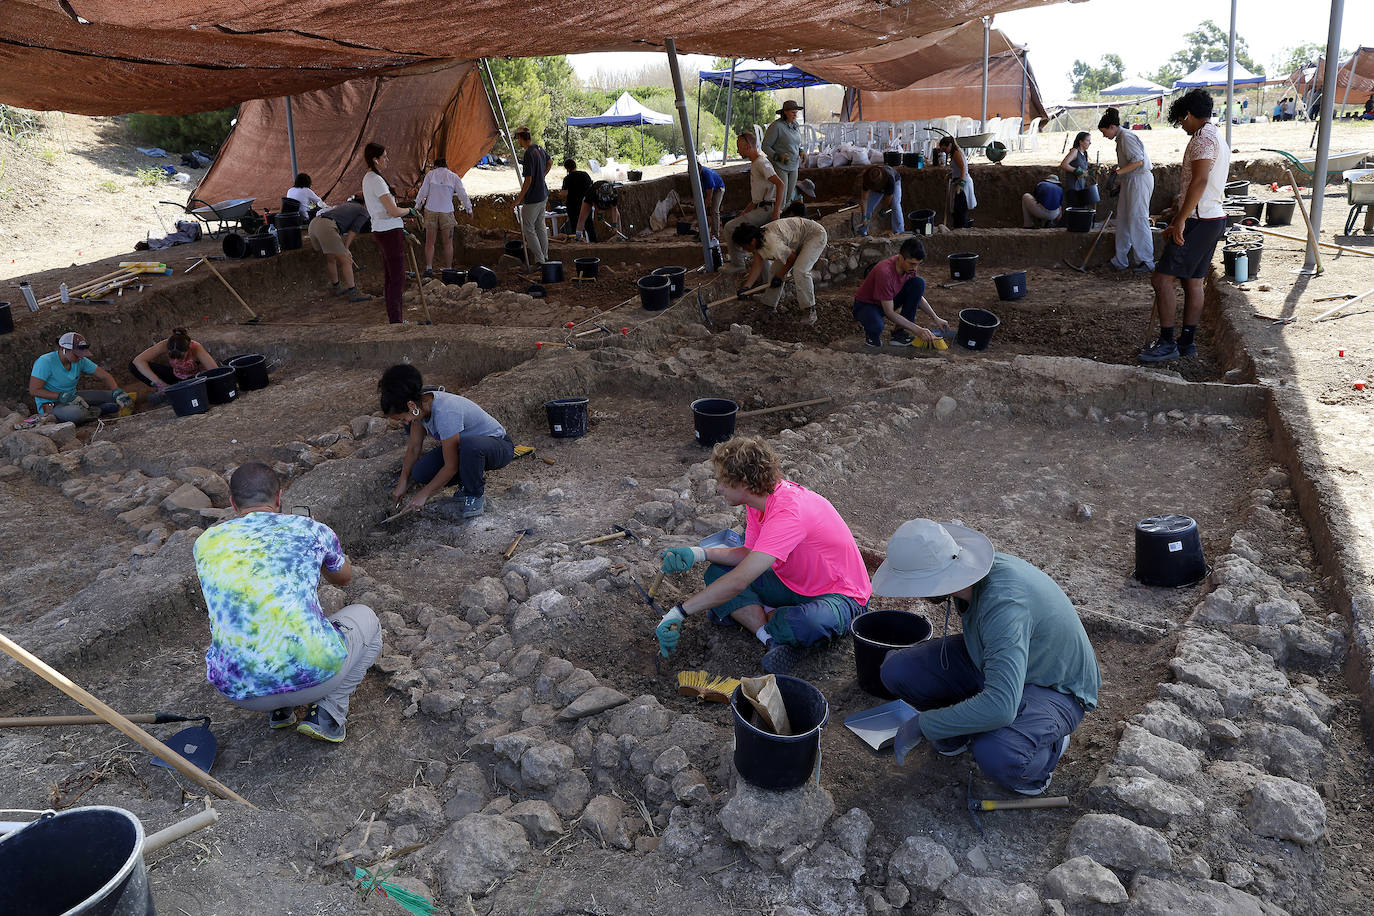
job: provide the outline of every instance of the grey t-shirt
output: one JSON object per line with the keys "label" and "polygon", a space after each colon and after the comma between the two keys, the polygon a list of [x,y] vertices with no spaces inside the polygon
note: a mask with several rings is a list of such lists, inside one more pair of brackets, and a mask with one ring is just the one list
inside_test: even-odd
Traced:
{"label": "grey t-shirt", "polygon": [[429,418],[424,421],[425,430],[437,440],[441,442],[456,435],[465,436],[484,436],[499,438],[507,436],[505,428],[474,402],[458,395],[435,390]]}
{"label": "grey t-shirt", "polygon": [[318,215],[332,219],[336,223],[341,236],[350,232],[363,233],[369,231],[368,225],[370,221],[368,210],[364,205],[350,201],[320,211]]}

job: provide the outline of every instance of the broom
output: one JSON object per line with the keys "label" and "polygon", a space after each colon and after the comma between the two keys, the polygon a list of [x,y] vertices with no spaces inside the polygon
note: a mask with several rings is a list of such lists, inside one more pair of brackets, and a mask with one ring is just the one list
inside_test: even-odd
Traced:
{"label": "broom", "polygon": [[678,691],[681,695],[695,697],[703,701],[724,703],[729,702],[731,694],[740,683],[739,678],[715,677],[705,670],[700,671],[684,671],[678,673]]}
{"label": "broom", "polygon": [[[354,878],[360,882],[359,890],[364,898],[373,893],[395,901],[399,906],[416,916],[438,916],[439,911],[433,902],[398,885],[384,880],[360,867],[354,865]],[[386,872],[387,876],[395,869]]]}

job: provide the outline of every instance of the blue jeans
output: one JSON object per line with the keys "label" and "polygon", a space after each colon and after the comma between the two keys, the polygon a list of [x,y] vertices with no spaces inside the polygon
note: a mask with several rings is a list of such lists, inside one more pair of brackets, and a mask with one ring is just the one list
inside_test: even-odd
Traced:
{"label": "blue jeans", "polygon": [[[881,336],[885,323],[885,317],[881,306],[856,300],[853,305],[853,315],[860,323],[868,337],[876,339]],[[917,292],[917,285],[913,282],[916,277],[907,280],[894,299],[894,308],[903,318],[913,322],[922,298]]]}
{"label": "blue jeans", "polygon": [[[500,438],[464,435],[459,438],[459,463],[458,476],[464,496],[483,496],[485,488],[485,471],[489,469],[499,469],[510,463],[514,456],[513,443],[509,436]],[[442,446],[437,446],[424,454],[411,469],[410,479],[418,485],[423,486],[431,481],[444,464]]]}
{"label": "blue jeans", "polygon": [[[899,179],[894,181],[894,185],[891,193],[891,224],[894,234],[900,234],[905,231],[904,216],[902,209],[902,194],[901,183]],[[871,219],[882,200],[887,194],[881,191],[866,191],[864,198],[864,218],[865,228],[861,234],[867,235],[867,224]]]}
{"label": "blue jeans", "polygon": [[[750,605],[775,608],[774,612],[764,626],[769,635],[782,644],[807,647],[844,634],[848,629],[851,618],[864,609],[854,598],[837,594],[805,596],[790,590],[770,568],[752,582],[734,598],[709,611],[718,622],[724,622],[734,612]],[[734,568],[712,563],[704,573],[705,584],[709,585]]]}
{"label": "blue jeans", "polygon": [[[1013,790],[1042,789],[1060,759],[1060,741],[1078,727],[1085,713],[1078,699],[1049,688],[1026,684],[1015,720],[1009,725],[993,731],[967,735],[976,762],[987,776]],[[913,647],[889,653],[881,668],[881,679],[890,691],[920,711],[952,705],[983,691],[984,674],[973,665],[961,634],[927,641]],[[952,750],[964,739],[947,739],[934,743],[938,749]]]}

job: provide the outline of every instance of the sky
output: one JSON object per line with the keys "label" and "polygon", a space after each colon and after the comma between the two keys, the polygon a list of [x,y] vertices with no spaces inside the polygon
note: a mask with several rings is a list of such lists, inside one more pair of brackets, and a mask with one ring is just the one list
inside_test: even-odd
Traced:
{"label": "sky", "polygon": [[[1183,47],[1183,36],[1209,18],[1224,30],[1229,28],[1230,0],[1151,0],[1147,3],[1132,3],[1125,0],[1090,0],[1082,3],[1066,3],[998,15],[993,25],[1004,31],[1013,42],[1028,46],[1028,58],[1046,100],[1068,99],[1071,91],[1069,73],[1076,58],[1095,65],[1106,52],[1122,56],[1128,77],[1154,72],[1176,51]],[[1326,42],[1330,5],[1319,0],[1310,6],[1285,0],[1238,0],[1237,35],[1247,41],[1251,57],[1272,73],[1276,60],[1285,49],[1307,42]],[[634,71],[646,63],[662,60],[662,55],[639,52],[573,55],[569,58],[578,74],[587,77],[598,71]],[[1346,0],[1340,41],[1343,47],[1374,46],[1374,3],[1369,0]],[[709,67],[711,58],[695,55],[679,55],[685,78],[690,79],[696,69]]]}

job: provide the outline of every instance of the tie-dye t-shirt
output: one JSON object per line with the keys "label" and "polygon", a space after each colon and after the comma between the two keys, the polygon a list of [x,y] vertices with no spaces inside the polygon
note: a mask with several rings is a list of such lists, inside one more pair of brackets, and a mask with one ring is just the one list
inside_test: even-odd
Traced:
{"label": "tie-dye t-shirt", "polygon": [[346,559],[337,536],[329,527],[304,516],[259,511],[214,526],[196,538],[193,556],[211,620],[211,644],[206,653],[207,678],[213,686],[230,699],[245,699],[301,690],[318,685],[338,673],[347,654],[345,641],[323,614],[317,594],[321,565],[333,572],[343,567]]}

